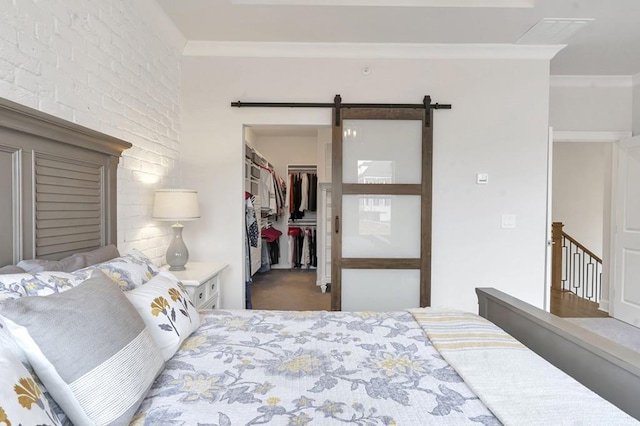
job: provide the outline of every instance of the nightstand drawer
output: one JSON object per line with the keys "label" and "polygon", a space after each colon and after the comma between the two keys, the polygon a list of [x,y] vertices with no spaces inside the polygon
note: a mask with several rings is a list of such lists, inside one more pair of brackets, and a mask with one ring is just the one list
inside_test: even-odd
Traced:
{"label": "nightstand drawer", "polygon": [[218,286],[219,280],[218,276],[215,276],[204,282],[202,286],[206,288],[206,292],[207,298],[210,298],[217,293],[218,293]]}
{"label": "nightstand drawer", "polygon": [[207,302],[201,306],[197,308],[201,310],[208,309],[216,309],[219,298],[219,296],[216,292],[216,294],[212,295]]}
{"label": "nightstand drawer", "polygon": [[200,308],[202,304],[206,302],[207,300],[207,288],[204,284],[194,288],[192,286],[193,296],[192,294],[193,303],[197,306],[195,307]]}

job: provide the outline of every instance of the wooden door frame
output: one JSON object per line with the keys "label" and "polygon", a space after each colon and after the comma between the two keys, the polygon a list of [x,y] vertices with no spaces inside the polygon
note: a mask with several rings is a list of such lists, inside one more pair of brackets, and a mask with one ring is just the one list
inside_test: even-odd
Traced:
{"label": "wooden door frame", "polygon": [[[355,269],[420,269],[420,307],[431,306],[431,255],[432,233],[432,196],[433,186],[432,182],[433,166],[433,113],[431,108],[390,108],[344,108],[339,111],[333,110],[333,115],[341,118],[334,123],[332,130],[332,210],[333,214],[332,251],[332,270],[331,309],[336,312],[342,309],[342,291],[341,272],[342,268]],[[345,119],[410,120],[420,120],[422,124],[422,175],[420,184],[342,184],[342,177],[343,120]],[[342,258],[341,230],[342,202],[342,194],[395,195],[421,195],[421,239],[420,258],[410,259]]]}

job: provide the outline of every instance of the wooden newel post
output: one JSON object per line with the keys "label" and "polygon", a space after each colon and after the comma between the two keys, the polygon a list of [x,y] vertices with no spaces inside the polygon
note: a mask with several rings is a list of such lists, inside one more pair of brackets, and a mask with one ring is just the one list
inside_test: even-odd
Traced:
{"label": "wooden newel post", "polygon": [[552,289],[558,290],[562,290],[562,247],[563,229],[564,225],[560,222],[553,222],[552,227],[552,244],[553,242],[552,251]]}

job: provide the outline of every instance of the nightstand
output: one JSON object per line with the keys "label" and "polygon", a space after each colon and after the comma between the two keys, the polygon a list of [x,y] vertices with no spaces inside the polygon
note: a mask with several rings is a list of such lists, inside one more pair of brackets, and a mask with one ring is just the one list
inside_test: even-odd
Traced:
{"label": "nightstand", "polygon": [[[186,271],[169,271],[173,274],[184,284],[194,304],[197,309],[216,309],[220,307],[221,284],[220,286],[222,272],[228,265],[224,263],[216,262],[190,262],[186,264]],[[164,265],[161,269],[168,270],[168,265]]]}

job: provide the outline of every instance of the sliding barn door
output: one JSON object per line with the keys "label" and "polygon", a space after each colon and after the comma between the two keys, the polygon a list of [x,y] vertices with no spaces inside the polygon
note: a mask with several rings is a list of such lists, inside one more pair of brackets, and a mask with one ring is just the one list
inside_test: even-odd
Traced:
{"label": "sliding barn door", "polygon": [[432,150],[432,110],[428,108],[346,108],[334,113],[333,144],[332,198],[333,208],[332,271],[332,310],[357,311],[388,311],[430,305],[431,248]]}

